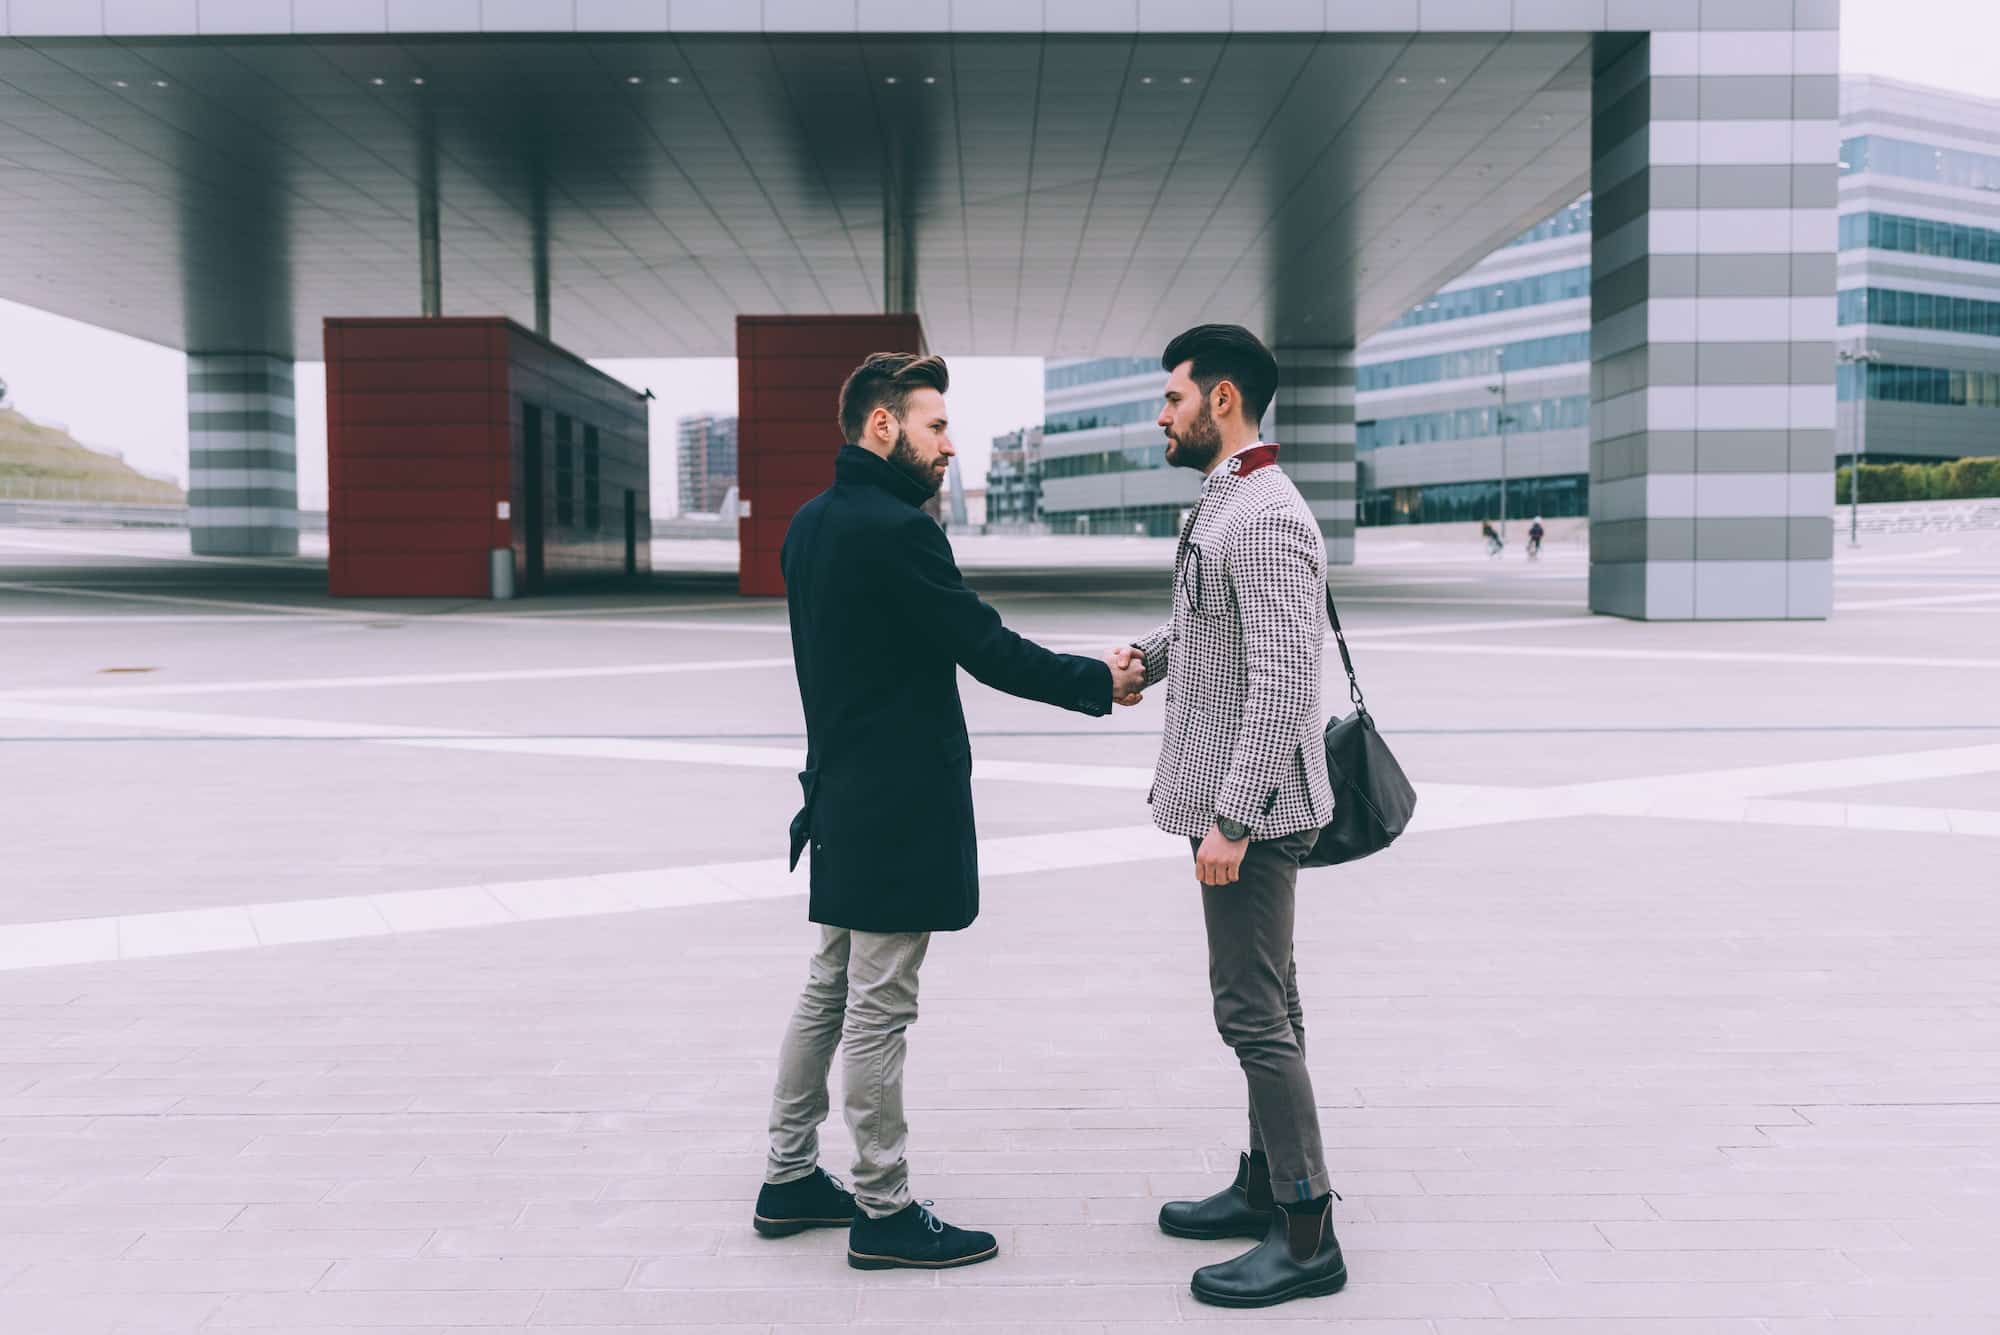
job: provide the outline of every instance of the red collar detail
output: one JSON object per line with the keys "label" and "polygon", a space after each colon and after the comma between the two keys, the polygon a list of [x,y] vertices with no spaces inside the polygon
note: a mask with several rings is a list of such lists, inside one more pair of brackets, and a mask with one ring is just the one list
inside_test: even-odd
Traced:
{"label": "red collar detail", "polygon": [[1221,468],[1226,473],[1239,476],[1246,476],[1262,468],[1276,463],[1279,450],[1277,443],[1265,443],[1241,451],[1225,462]]}

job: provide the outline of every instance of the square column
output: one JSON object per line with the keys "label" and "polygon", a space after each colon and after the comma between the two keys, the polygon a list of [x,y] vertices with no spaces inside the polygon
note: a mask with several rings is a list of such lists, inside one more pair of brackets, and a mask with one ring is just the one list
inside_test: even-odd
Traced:
{"label": "square column", "polygon": [[1330,565],[1354,563],[1357,493],[1355,404],[1356,362],[1353,348],[1281,346],[1273,350],[1279,366],[1279,387],[1271,408],[1272,418],[1267,434],[1281,445],[1280,462],[1317,518]]}
{"label": "square column", "polygon": [[850,373],[874,352],[926,352],[921,320],[914,314],[840,316],[739,316],[737,320],[738,389],[739,592],[746,596],[782,596],[785,592],[779,556],[788,526],[803,504],[832,484],[835,459],[842,443],[838,415],[839,390]]}
{"label": "square column", "polygon": [[299,550],[293,374],[291,358],[261,353],[188,353],[187,358],[190,462],[188,505],[193,553],[200,555],[293,556]]}
{"label": "square column", "polygon": [[1705,30],[1600,38],[1594,82],[1593,163],[1591,606],[1594,611],[1640,619],[1806,619],[1827,617],[1831,603],[1839,112],[1837,6],[1703,6]]}

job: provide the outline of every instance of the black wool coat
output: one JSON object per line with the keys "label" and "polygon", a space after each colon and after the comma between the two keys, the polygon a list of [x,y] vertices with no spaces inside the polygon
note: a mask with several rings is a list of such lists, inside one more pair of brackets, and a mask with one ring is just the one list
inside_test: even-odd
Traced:
{"label": "black wool coat", "polygon": [[1099,659],[1052,652],[1006,629],[996,612],[965,586],[944,533],[921,508],[925,490],[884,459],[850,443],[837,454],[834,485],[805,504],[790,524],[782,551],[794,656],[809,738],[803,807],[791,825],[793,866],[806,842],[812,846],[810,917],[816,923],[872,932],[952,931],[966,927],[977,917],[979,893],[970,747],[958,688],[957,667],[997,690],[1086,714],[1104,716],[1112,707],[1110,669]]}

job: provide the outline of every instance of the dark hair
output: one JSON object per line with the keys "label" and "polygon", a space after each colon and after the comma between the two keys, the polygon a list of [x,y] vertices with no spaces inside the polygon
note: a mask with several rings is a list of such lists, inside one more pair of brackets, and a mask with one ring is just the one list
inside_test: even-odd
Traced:
{"label": "dark hair", "polygon": [[1278,386],[1278,366],[1271,352],[1254,334],[1239,325],[1207,324],[1188,329],[1170,342],[1161,358],[1162,369],[1171,372],[1183,362],[1192,361],[1191,376],[1206,397],[1223,379],[1232,382],[1241,397],[1248,418],[1253,424],[1261,419]]}
{"label": "dark hair", "polygon": [[909,396],[916,389],[931,388],[943,393],[948,389],[949,378],[946,363],[941,357],[879,351],[868,356],[848,377],[840,390],[839,421],[845,442],[856,443],[875,408],[886,407],[898,420],[906,415]]}

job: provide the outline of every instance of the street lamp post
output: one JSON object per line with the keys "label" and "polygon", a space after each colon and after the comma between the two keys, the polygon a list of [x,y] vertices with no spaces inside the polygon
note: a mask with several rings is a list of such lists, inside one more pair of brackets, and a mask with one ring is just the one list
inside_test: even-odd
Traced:
{"label": "street lamp post", "polygon": [[1486,386],[1488,392],[1499,396],[1499,405],[1497,419],[1500,441],[1500,479],[1499,535],[1504,544],[1507,532],[1508,496],[1508,475],[1507,454],[1508,430],[1512,419],[1508,407],[1505,349],[1501,348],[1497,354],[1501,380],[1499,384]]}
{"label": "street lamp post", "polygon": [[[1856,401],[1853,442],[1854,447],[1850,452],[1850,546],[1858,546],[1858,510],[1862,456],[1865,451],[1865,435],[1867,388],[1867,373],[1865,369],[1859,371],[1860,381]],[[1863,366],[1879,362],[1882,356],[1874,350],[1842,348],[1838,354],[1841,363]]]}

